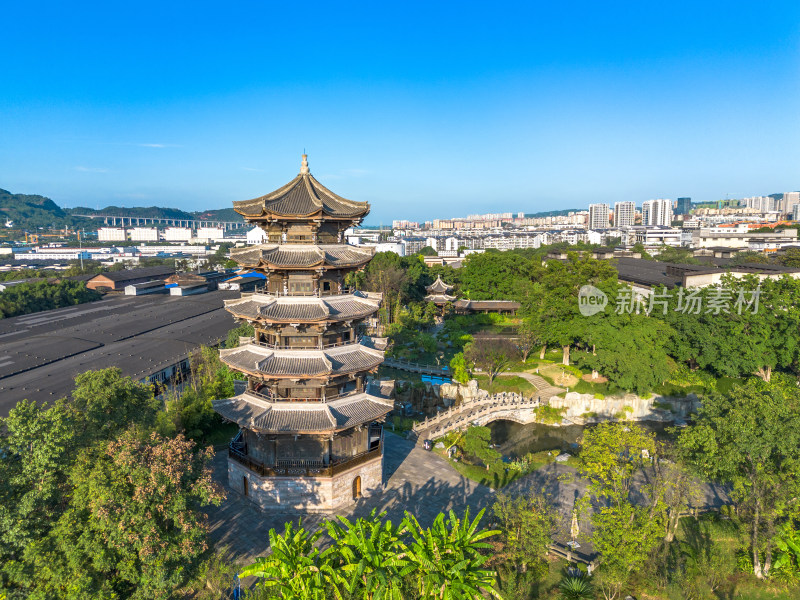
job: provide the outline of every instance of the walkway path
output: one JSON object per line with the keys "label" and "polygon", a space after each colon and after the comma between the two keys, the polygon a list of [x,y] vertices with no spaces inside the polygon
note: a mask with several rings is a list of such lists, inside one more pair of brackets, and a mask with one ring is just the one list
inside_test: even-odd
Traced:
{"label": "walkway path", "polygon": [[548,397],[562,393],[566,390],[556,387],[551,384],[541,376],[525,372],[506,372],[501,375],[508,376],[512,376],[521,377],[533,385],[541,397]]}

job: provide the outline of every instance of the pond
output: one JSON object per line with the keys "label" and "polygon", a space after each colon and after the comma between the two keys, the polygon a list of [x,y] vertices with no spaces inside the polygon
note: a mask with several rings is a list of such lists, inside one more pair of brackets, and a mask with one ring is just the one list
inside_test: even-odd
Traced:
{"label": "pond", "polygon": [[[488,425],[492,433],[492,443],[499,445],[498,451],[505,457],[513,459],[532,453],[557,450],[573,453],[586,427],[581,425],[558,426],[546,425],[537,423],[525,425],[510,421],[501,420],[493,422]],[[672,425],[656,422],[637,422],[636,425],[641,426],[648,431],[655,432],[658,438],[667,437],[666,429]]]}

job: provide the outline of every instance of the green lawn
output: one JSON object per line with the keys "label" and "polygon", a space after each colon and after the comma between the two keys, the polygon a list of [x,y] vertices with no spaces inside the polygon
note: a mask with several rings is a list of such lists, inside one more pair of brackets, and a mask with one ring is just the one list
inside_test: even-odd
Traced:
{"label": "green lawn", "polygon": [[506,392],[514,392],[529,396],[535,394],[536,388],[526,380],[517,376],[498,375],[490,386],[488,382],[488,376],[479,374],[474,376],[480,388],[486,390],[491,394]]}

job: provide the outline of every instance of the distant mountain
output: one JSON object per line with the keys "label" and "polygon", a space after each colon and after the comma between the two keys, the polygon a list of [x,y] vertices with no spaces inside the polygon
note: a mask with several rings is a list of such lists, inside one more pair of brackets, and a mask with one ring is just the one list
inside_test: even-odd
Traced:
{"label": "distant mountain", "polygon": [[81,207],[66,210],[70,214],[90,215],[95,214],[123,217],[156,218],[188,220],[243,221],[242,217],[231,208],[189,212],[171,208],[157,207],[125,207],[109,206],[98,210]]}
{"label": "distant mountain", "polygon": [[211,220],[233,222],[238,222],[244,220],[242,216],[234,211],[232,208],[221,209],[202,211],[192,213],[196,219],[205,220]]}
{"label": "distant mountain", "polygon": [[194,218],[194,214],[177,209],[157,207],[125,207],[109,206],[98,210],[82,207],[66,209],[67,213],[73,215],[91,215],[95,214],[121,217],[160,218],[190,220]]}
{"label": "distant mountain", "polygon": [[126,207],[110,206],[100,209],[81,207],[61,209],[52,199],[38,195],[16,194],[0,188],[0,230],[7,221],[13,221],[13,230],[23,230],[32,231],[41,229],[88,226],[94,227],[98,225],[98,221],[91,221],[76,215],[106,215],[122,217],[159,218],[183,220],[199,220],[240,222],[244,219],[231,208],[189,212],[173,208],[157,207]]}
{"label": "distant mountain", "polygon": [[51,199],[40,195],[14,194],[6,190],[0,189],[0,217],[2,221],[1,226],[8,220],[13,221],[13,229],[27,229],[32,230],[40,227],[47,228],[54,227],[58,228],[74,224],[77,220],[71,217]]}

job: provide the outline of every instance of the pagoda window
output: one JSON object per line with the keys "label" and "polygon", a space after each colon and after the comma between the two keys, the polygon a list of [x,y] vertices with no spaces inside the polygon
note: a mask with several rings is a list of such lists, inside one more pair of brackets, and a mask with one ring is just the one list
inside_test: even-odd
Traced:
{"label": "pagoda window", "polygon": [[317,348],[318,344],[318,338],[315,336],[287,336],[282,338],[283,340],[283,345],[290,348]]}
{"label": "pagoda window", "polygon": [[269,278],[268,285],[268,289],[270,293],[275,294],[281,294],[283,291],[283,278],[276,275],[274,275]]}
{"label": "pagoda window", "polygon": [[309,295],[313,295],[314,291],[314,284],[313,279],[309,276],[306,277],[290,276],[288,289],[290,294]]}
{"label": "pagoda window", "polygon": [[307,225],[293,225],[288,228],[286,241],[289,243],[314,243],[314,235],[311,226]]}

